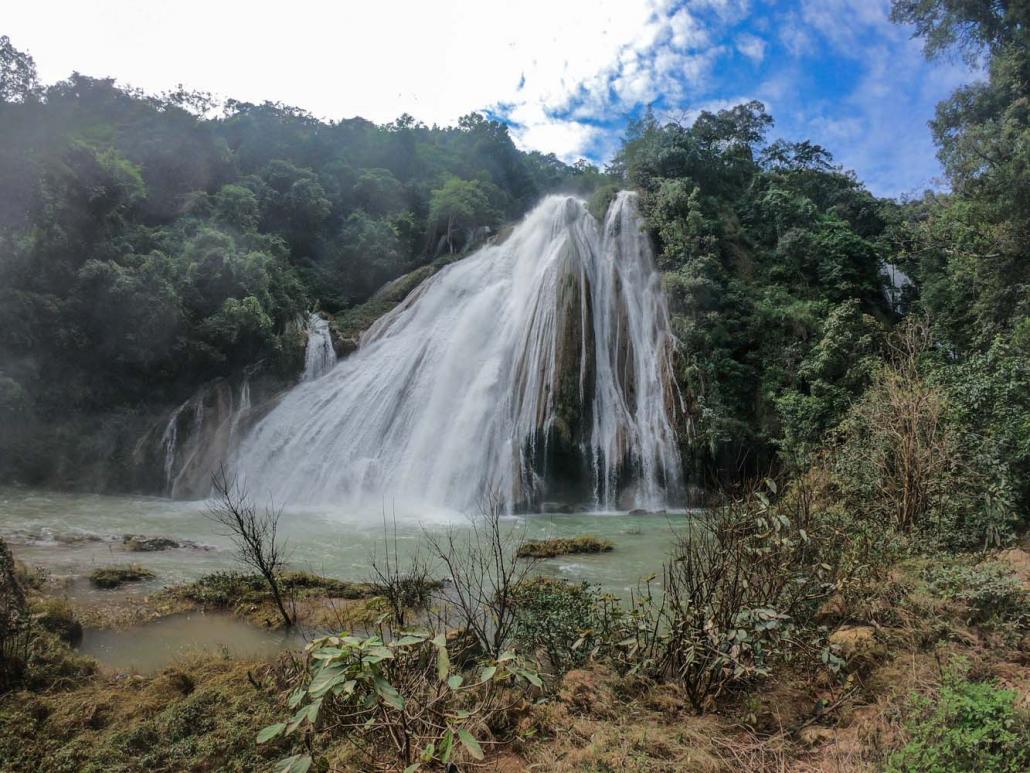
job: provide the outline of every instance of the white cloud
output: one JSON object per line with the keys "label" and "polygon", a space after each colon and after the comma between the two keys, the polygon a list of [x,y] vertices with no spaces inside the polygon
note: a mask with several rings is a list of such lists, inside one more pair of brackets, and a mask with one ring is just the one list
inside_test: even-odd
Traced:
{"label": "white cloud", "polygon": [[[153,93],[183,85],[247,101],[280,100],[332,120],[359,115],[380,123],[406,112],[427,123],[451,124],[468,111],[487,110],[510,121],[514,138],[521,147],[555,153],[566,160],[608,152],[617,140],[621,117],[653,102],[668,115],[692,115],[698,108],[734,105],[725,95],[749,91],[776,107],[775,115],[785,134],[823,142],[881,191],[889,191],[918,163],[937,170],[925,121],[932,115],[933,103],[970,75],[962,67],[926,66],[910,30],[889,23],[889,0],[523,0],[519,3],[496,0],[392,0],[325,2],[298,0],[286,5],[270,0],[179,0],[174,3],[145,3],[134,0],[40,0],[5,4],[3,32],[35,57],[44,81],[63,79],[75,69],[92,76],[110,76]],[[816,82],[821,67],[843,63],[852,68],[839,85]],[[762,67],[762,82],[749,84],[750,65],[727,55],[734,50]]]}
{"label": "white cloud", "polygon": [[762,62],[765,56],[766,42],[761,38],[748,33],[743,33],[737,36],[736,44],[737,50],[742,54],[757,64]]}
{"label": "white cloud", "polygon": [[[662,0],[530,0],[517,3],[447,1],[424,3],[390,0],[330,4],[303,0],[294,3],[187,0],[171,3],[140,3],[129,0],[69,0],[43,13],[39,4],[20,3],[5,9],[4,32],[35,56],[44,80],[63,79],[74,69],[93,76],[109,75],[153,93],[174,88],[178,83],[246,101],[276,100],[302,107],[320,117],[334,119],[358,115],[383,123],[406,111],[429,123],[452,123],[464,112],[513,105],[514,134],[523,145],[575,158],[596,135],[596,130],[575,120],[602,110],[625,111],[663,95],[680,93],[682,81],[703,77],[711,61],[709,31],[688,9]],[[739,10],[739,3],[704,0],[691,5],[710,8],[723,15]]]}

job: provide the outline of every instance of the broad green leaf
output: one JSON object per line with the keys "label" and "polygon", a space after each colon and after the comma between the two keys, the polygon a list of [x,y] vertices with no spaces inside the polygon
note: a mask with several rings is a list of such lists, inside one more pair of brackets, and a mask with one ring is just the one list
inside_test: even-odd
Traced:
{"label": "broad green leaf", "polygon": [[348,675],[346,667],[340,666],[328,666],[319,670],[316,674],[308,688],[308,692],[313,696],[317,697],[336,685],[346,680]]}
{"label": "broad green leaf", "polygon": [[295,708],[303,698],[306,692],[303,688],[298,688],[291,693],[288,702],[288,708]]}
{"label": "broad green leaf", "polygon": [[484,760],[484,755],[481,746],[475,738],[464,728],[460,728],[458,732],[459,739],[472,756],[477,760]]}
{"label": "broad green leaf", "polygon": [[409,646],[421,643],[425,641],[426,637],[424,636],[408,634],[403,636],[393,644],[397,646]]}
{"label": "broad green leaf", "polygon": [[312,758],[308,755],[294,755],[294,756],[283,759],[276,764],[275,773],[307,773],[312,763]]}
{"label": "broad green leaf", "polygon": [[493,678],[497,671],[497,666],[488,666],[483,668],[480,674],[480,682],[487,682]]}
{"label": "broad green leaf", "polygon": [[459,675],[453,675],[447,679],[447,683],[449,688],[453,690],[457,690],[461,686],[463,682],[463,677]]}
{"label": "broad green leaf", "polygon": [[404,773],[415,773],[420,769],[421,763],[415,763],[408,766],[404,769]]}
{"label": "broad green leaf", "polygon": [[286,723],[276,723],[262,729],[257,736],[257,743],[260,744],[265,743],[281,734],[286,729]]}
{"label": "broad green leaf", "polygon": [[336,695],[340,695],[342,692],[349,696],[353,694],[356,684],[356,680],[351,679],[339,684],[335,685],[331,691]]}
{"label": "broad green leaf", "polygon": [[524,678],[536,687],[542,687],[542,682],[538,675],[528,670],[519,668],[520,669],[515,669],[516,673]]}
{"label": "broad green leaf", "polygon": [[403,710],[405,703],[404,697],[391,684],[381,677],[375,677],[375,687],[376,691],[383,699],[387,704],[399,710]]}
{"label": "broad green leaf", "polygon": [[324,647],[317,650],[312,653],[312,658],[319,660],[327,660],[344,654],[344,650],[337,647]]}

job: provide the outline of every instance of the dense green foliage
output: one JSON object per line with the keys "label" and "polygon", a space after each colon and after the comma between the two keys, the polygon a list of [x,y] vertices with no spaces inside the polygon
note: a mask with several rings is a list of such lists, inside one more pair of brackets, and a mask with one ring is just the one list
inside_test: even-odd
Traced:
{"label": "dense green foliage", "polygon": [[946,773],[976,770],[993,773],[1013,773],[1026,770],[1030,763],[1030,746],[1027,742],[1030,731],[1030,720],[1025,711],[1016,707],[1016,692],[1002,689],[990,683],[970,681],[952,668],[934,701],[918,695],[913,698],[909,727],[912,737],[906,746],[890,757],[887,769],[893,772]]}
{"label": "dense green foliage", "polygon": [[[212,377],[232,375],[264,359],[269,370],[291,376],[299,355],[291,324],[309,307],[340,311],[366,300],[382,283],[428,262],[441,251],[461,251],[478,230],[517,217],[543,193],[558,186],[589,191],[600,175],[592,166],[569,167],[552,156],[517,151],[504,126],[473,113],[453,127],[428,127],[407,116],[381,127],[359,118],[326,123],[287,105],[228,102],[219,116],[208,95],[179,92],[155,97],[76,74],[45,89],[38,84],[32,59],[0,38],[0,416],[6,427],[2,473],[29,479],[61,475],[57,459],[82,437],[110,432],[139,436],[137,413],[179,402]],[[110,448],[89,448],[78,457],[111,456]]]}
{"label": "dense green foliage", "polygon": [[[782,468],[794,473],[808,469],[829,447],[841,495],[856,507],[899,506],[908,462],[915,462],[928,490],[901,505],[900,529],[931,524],[953,546],[989,543],[1010,532],[1013,514],[1025,516],[1030,505],[1030,219],[1030,116],[1027,112],[1030,76],[1024,5],[897,0],[894,17],[914,25],[934,56],[956,47],[985,66],[988,79],[962,88],[940,105],[931,126],[953,191],[901,202],[876,199],[822,147],[806,142],[766,141],[773,120],[757,101],[714,113],[703,112],[692,125],[662,124],[649,114],[632,126],[612,169],[642,193],[680,344],[678,378],[689,403],[683,434],[689,476],[699,484]],[[912,330],[892,332],[904,315],[920,319],[921,339],[914,343]],[[909,280],[885,288],[884,265],[897,266]],[[895,446],[899,430],[911,446]],[[879,442],[878,458],[865,453]]]}
{"label": "dense green foliage", "polygon": [[[256,736],[259,745],[283,736],[309,736],[302,752],[281,760],[275,770],[305,772],[312,765],[310,731],[319,726],[322,732],[317,745],[341,740],[369,760],[390,754],[410,772],[437,764],[446,767],[461,756],[482,762],[485,753],[476,735],[496,724],[511,704],[502,691],[509,686],[523,691],[543,685],[537,673],[512,652],[502,653],[496,660],[485,658],[459,666],[452,656],[462,654],[444,635],[410,632],[391,640],[344,634],[317,639],[309,645],[306,666],[287,702],[293,717],[266,727]],[[348,760],[347,769],[356,761]]]}
{"label": "dense green foliage", "polygon": [[691,453],[695,476],[735,477],[741,470],[767,468],[778,446],[790,457],[801,454],[840,418],[849,400],[865,385],[869,373],[863,359],[875,351],[878,325],[891,317],[880,277],[885,204],[876,200],[852,175],[834,166],[827,150],[810,143],[764,142],[772,121],[762,104],[753,102],[714,114],[704,112],[691,126],[660,124],[650,115],[632,127],[614,168],[638,189],[655,238],[681,350],[679,375],[695,424]]}
{"label": "dense green foliage", "polygon": [[[220,116],[204,94],[145,95],[77,75],[45,89],[38,85],[32,59],[0,40],[0,395],[0,415],[9,426],[3,476],[70,479],[60,460],[113,457],[124,450],[106,436],[137,437],[148,420],[207,380],[256,366],[286,376],[297,370],[297,315],[317,306],[336,313],[339,326],[361,328],[390,304],[360,306],[386,281],[464,250],[485,231],[514,219],[545,192],[559,187],[591,195],[590,210],[600,214],[619,186],[640,190],[679,341],[675,373],[686,404],[679,427],[688,481],[703,486],[782,471],[822,470],[842,507],[876,512],[903,533],[936,533],[941,545],[964,548],[1003,541],[1030,506],[1030,116],[1030,76],[1025,3],[979,3],[962,0],[895,0],[894,17],[913,26],[931,57],[958,50],[987,74],[940,104],[931,125],[951,189],[903,201],[877,199],[819,144],[767,139],[774,120],[758,101],[699,116],[691,124],[661,123],[650,113],[632,124],[607,173],[516,149],[503,125],[472,113],[450,128],[426,127],[407,115],[384,127],[357,118],[327,124],[286,105],[228,102]],[[885,265],[906,278],[886,288]]]}

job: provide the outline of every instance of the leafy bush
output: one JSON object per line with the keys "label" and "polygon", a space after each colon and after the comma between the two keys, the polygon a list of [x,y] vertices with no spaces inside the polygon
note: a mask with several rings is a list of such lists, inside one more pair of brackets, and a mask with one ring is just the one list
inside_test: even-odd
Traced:
{"label": "leafy bush", "polygon": [[967,681],[951,670],[935,699],[917,696],[912,699],[907,727],[912,738],[902,749],[890,756],[886,769],[892,773],[964,773],[968,771],[983,773],[1022,773],[1030,768],[1030,716],[1015,707],[1016,695],[1014,691],[1000,689],[989,683]]}
{"label": "leafy bush", "polygon": [[[416,771],[421,765],[448,764],[462,754],[478,761],[485,757],[479,739],[517,699],[504,693],[504,688],[519,685],[543,686],[538,674],[510,651],[493,660],[486,660],[460,674],[452,665],[445,634],[409,633],[387,643],[377,637],[345,635],[324,637],[308,645],[308,665],[301,684],[291,694],[287,705],[296,711],[289,720],[265,727],[257,737],[259,743],[319,727],[350,738],[356,746],[376,758],[385,754],[406,766],[405,771]],[[306,771],[312,763],[312,756],[301,753],[280,761],[279,771]]]}
{"label": "leafy bush", "polygon": [[[814,655],[820,637],[813,632],[811,645],[804,642],[819,602],[834,591],[839,570],[825,562],[809,531],[820,526],[799,500],[794,500],[795,510],[789,518],[785,507],[773,505],[765,492],[756,489],[703,518],[699,518],[678,545],[673,558],[664,565],[661,598],[655,598],[649,586],[621,621],[625,636],[618,641],[626,647],[623,658],[634,668],[659,678],[672,678],[682,685],[695,711],[704,711],[729,686],[768,674],[773,659],[790,657],[797,650],[810,649]],[[776,486],[769,481],[770,493],[775,494]]]}
{"label": "leafy bush", "polygon": [[543,577],[536,577],[521,583],[516,590],[516,624],[514,630],[514,641],[525,652],[541,652],[556,672],[563,672],[582,665],[602,642],[606,631],[600,612],[601,600],[596,588],[586,583],[574,583]]}
{"label": "leafy bush", "polygon": [[1015,520],[1014,494],[1002,466],[980,447],[971,431],[957,423],[946,390],[925,377],[926,365],[934,344],[930,328],[923,320],[911,319],[891,338],[891,356],[875,373],[872,385],[854,405],[837,429],[826,459],[843,502],[851,509],[864,512],[902,534],[917,535],[923,548],[928,544],[959,550],[1002,544],[1010,538]]}
{"label": "leafy bush", "polygon": [[1006,565],[996,562],[987,562],[973,566],[958,564],[932,566],[924,571],[923,576],[932,592],[943,597],[960,601],[966,604],[970,612],[969,620],[974,623],[1009,622],[1024,620],[1027,616],[1027,594],[1019,580]]}

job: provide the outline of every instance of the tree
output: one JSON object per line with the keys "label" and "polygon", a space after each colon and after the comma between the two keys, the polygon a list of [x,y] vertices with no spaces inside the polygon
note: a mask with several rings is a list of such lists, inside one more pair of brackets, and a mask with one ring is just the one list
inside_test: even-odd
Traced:
{"label": "tree", "polygon": [[450,177],[441,187],[432,191],[429,210],[429,219],[434,235],[442,230],[450,253],[454,254],[454,234],[458,229],[469,228],[480,225],[493,225],[499,216],[491,204],[485,185],[478,181]]}
{"label": "tree", "polygon": [[39,91],[39,86],[35,62],[31,56],[14,48],[8,36],[4,35],[0,37],[0,102],[24,102],[36,96]]}
{"label": "tree", "polygon": [[1030,40],[1030,5],[1023,0],[892,0],[892,21],[915,25],[915,36],[923,38],[927,56],[938,56],[951,47],[958,47],[968,58],[977,59],[985,50],[992,54],[1009,45],[1019,45],[1025,48]]}
{"label": "tree", "polygon": [[261,514],[249,499],[242,485],[236,477],[230,477],[223,468],[214,476],[213,485],[218,500],[208,510],[208,517],[224,530],[233,542],[239,561],[257,571],[267,584],[277,609],[285,625],[290,628],[295,622],[286,608],[279,577],[285,565],[285,542],[279,538],[278,525],[282,512],[282,508],[266,507]]}

